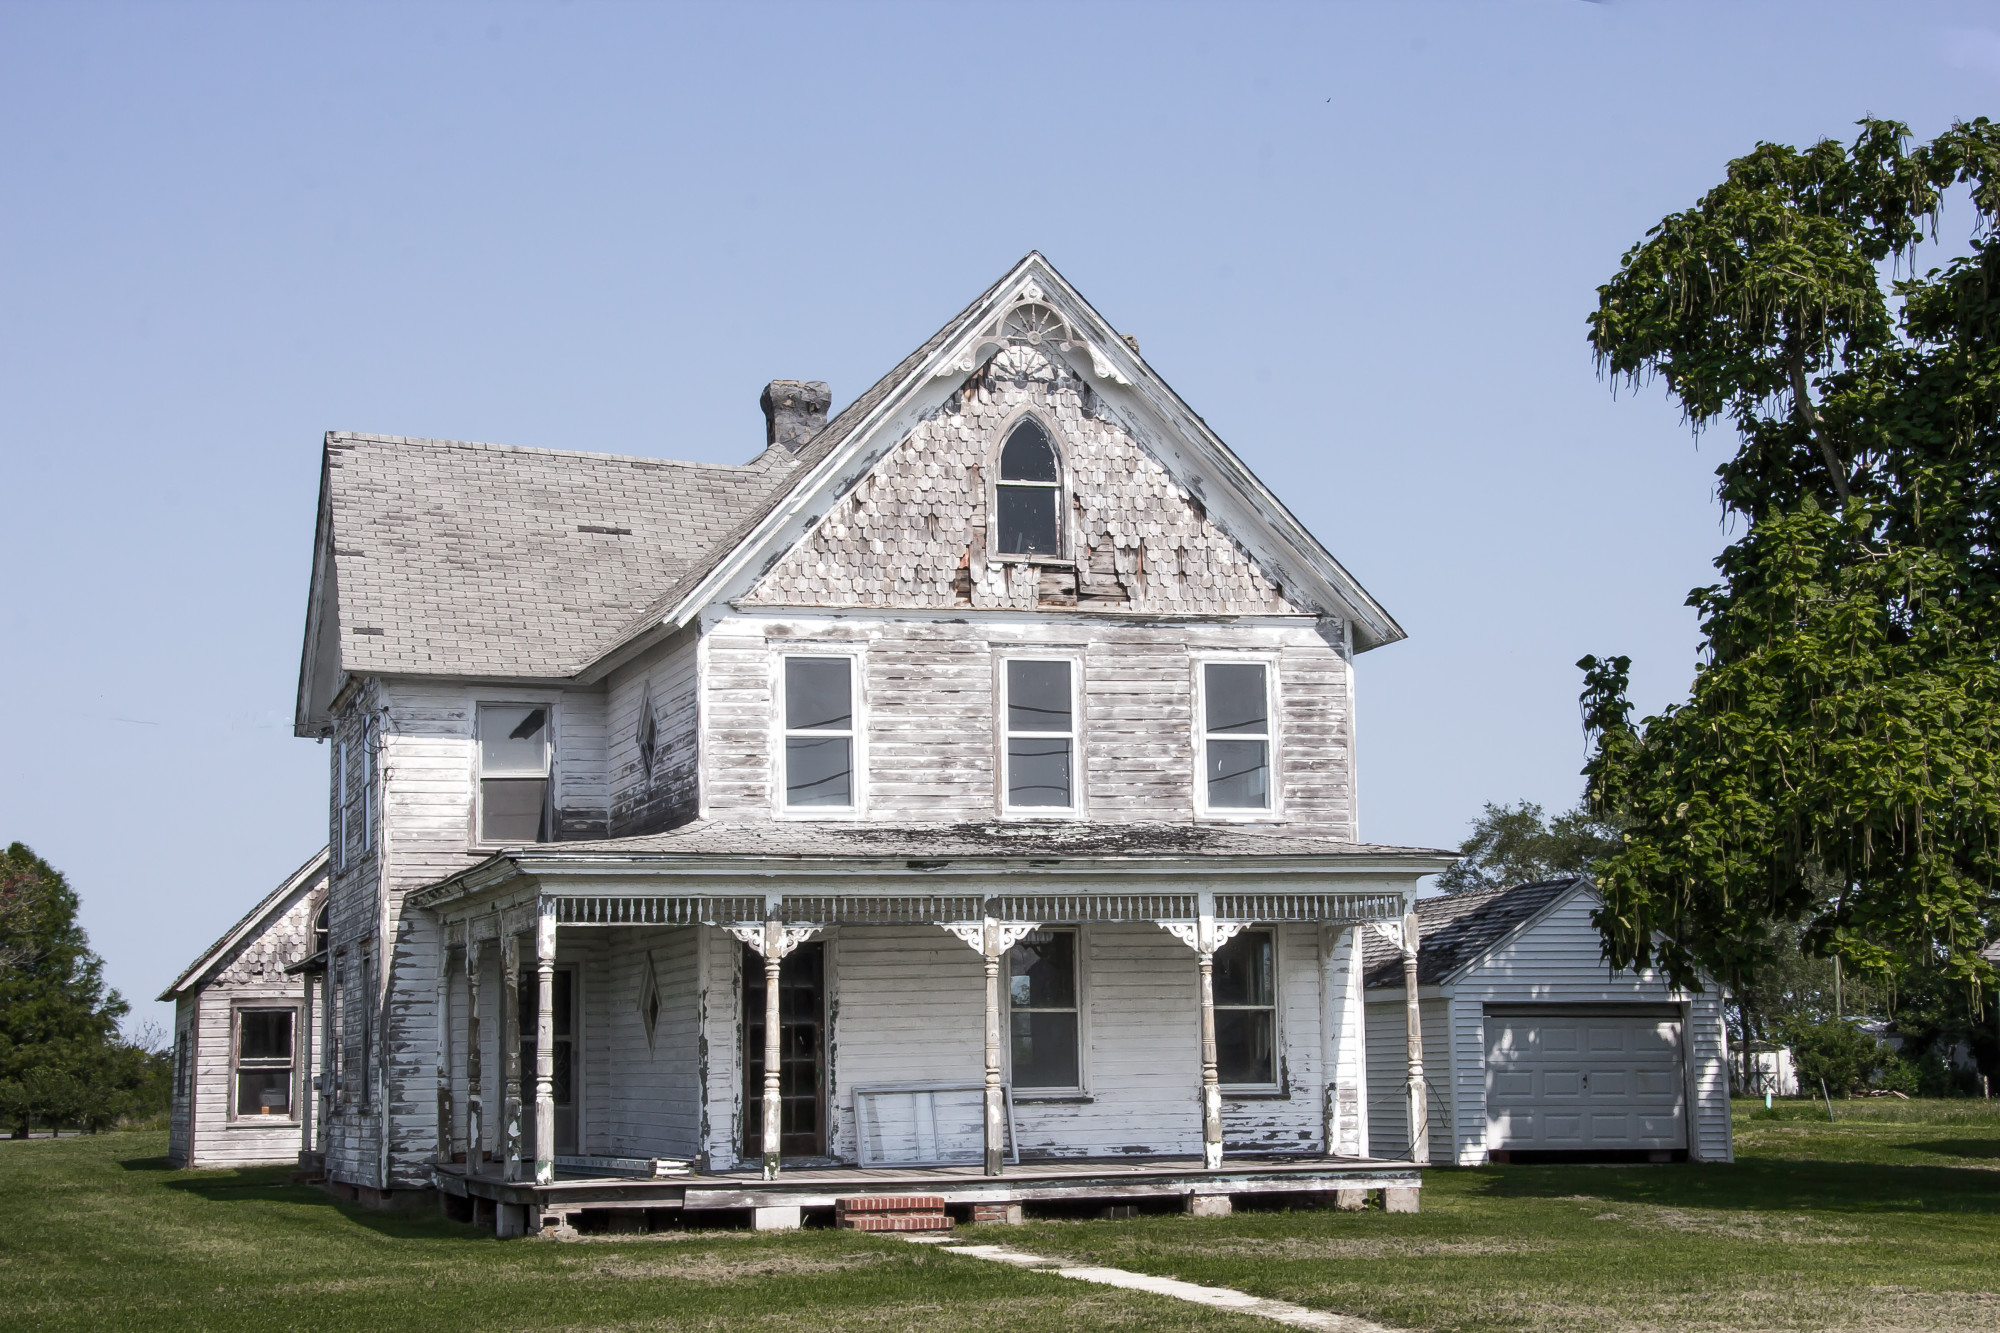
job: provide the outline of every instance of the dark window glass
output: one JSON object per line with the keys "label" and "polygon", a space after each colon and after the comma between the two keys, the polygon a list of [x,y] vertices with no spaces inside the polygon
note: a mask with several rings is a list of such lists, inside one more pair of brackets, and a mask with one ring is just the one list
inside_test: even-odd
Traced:
{"label": "dark window glass", "polygon": [[1060,481],[1055,450],[1042,426],[1032,418],[1024,418],[1010,434],[1002,452],[1000,477],[1002,481],[1036,482],[1053,484]]}
{"label": "dark window glass", "polygon": [[290,1009],[278,1010],[248,1010],[243,1012],[239,1054],[242,1061],[275,1060],[290,1061],[293,1053],[292,1036],[293,1013]]}
{"label": "dark window glass", "polygon": [[1272,1084],[1276,1082],[1275,1035],[1275,976],[1273,935],[1268,929],[1243,931],[1214,954],[1213,983],[1219,1079],[1226,1084]]}
{"label": "dark window glass", "polygon": [[786,659],[786,730],[851,730],[852,704],[850,682],[850,661],[845,658],[794,657]]}
{"label": "dark window glass", "polygon": [[999,519],[999,552],[1012,555],[1056,555],[1058,546],[1058,514],[1059,492],[1053,488],[1001,485],[998,489]]}
{"label": "dark window glass", "polygon": [[239,1071],[236,1115],[240,1116],[286,1116],[290,1115],[290,1095],[292,1074],[289,1069],[279,1070],[249,1069]]}
{"label": "dark window glass", "polygon": [[1008,665],[1008,728],[1010,732],[1052,732],[1067,733],[1071,731],[1071,708],[1070,663],[1061,661],[1009,661]]}
{"label": "dark window glass", "polygon": [[1204,665],[1205,750],[1208,803],[1213,808],[1264,809],[1270,806],[1270,772],[1268,698],[1265,667],[1260,664],[1209,664]]}
{"label": "dark window glass", "polygon": [[847,737],[813,738],[793,736],[786,740],[786,799],[789,806],[823,806],[846,807],[852,804],[851,776],[852,770],[851,739]]}
{"label": "dark window glass", "polygon": [[1007,663],[1007,802],[1010,806],[1067,808],[1072,804],[1073,727],[1070,662],[1011,661]]}
{"label": "dark window glass", "polygon": [[852,773],[853,766],[851,660],[831,657],[794,657],[785,659],[785,708],[787,733],[785,744],[786,805],[796,807],[847,807],[853,804]]}
{"label": "dark window glass", "polygon": [[494,843],[523,843],[540,841],[548,782],[546,778],[516,779],[489,779],[482,781],[481,820],[481,840]]}
{"label": "dark window glass", "polygon": [[1056,450],[1041,425],[1031,418],[1022,420],[1010,434],[1001,454],[997,523],[998,551],[1006,555],[1054,555],[1059,554],[1060,470]]}
{"label": "dark window glass", "polygon": [[1267,699],[1264,665],[1256,664],[1211,664],[1205,664],[1206,728],[1209,733],[1263,735],[1268,734]]}
{"label": "dark window glass", "polygon": [[1018,1088],[1074,1088],[1080,1085],[1076,969],[1076,934],[1072,931],[1031,931],[1009,954],[1009,994],[1013,1084]]}

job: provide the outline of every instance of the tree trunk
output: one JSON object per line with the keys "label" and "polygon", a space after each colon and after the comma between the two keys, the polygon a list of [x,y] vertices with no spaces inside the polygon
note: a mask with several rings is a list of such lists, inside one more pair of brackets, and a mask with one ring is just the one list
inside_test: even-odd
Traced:
{"label": "tree trunk", "polygon": [[1850,493],[1845,471],[1826,436],[1823,422],[1811,397],[1806,378],[1802,352],[1794,348],[1789,359],[1789,370],[1795,397],[1795,405],[1821,454],[1837,497],[1844,504],[1850,499]]}

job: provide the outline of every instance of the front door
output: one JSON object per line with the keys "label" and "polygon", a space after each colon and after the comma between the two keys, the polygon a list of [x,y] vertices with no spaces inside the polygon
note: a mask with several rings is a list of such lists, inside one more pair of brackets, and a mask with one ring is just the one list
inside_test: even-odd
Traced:
{"label": "front door", "polygon": [[[556,1127],[555,1155],[574,1155],[578,1152],[574,1054],[576,1031],[574,968],[557,967],[552,975],[553,1081]],[[521,1040],[523,1120],[523,1151],[531,1160],[535,1150],[536,1044],[539,984],[535,963],[523,963],[519,976],[519,1017]]]}
{"label": "front door", "polygon": [[[780,1152],[786,1156],[810,1157],[825,1156],[824,997],[824,951],[821,943],[803,943],[782,961],[779,976],[781,1129]],[[764,960],[746,947],[744,951],[744,1040],[745,1158],[757,1159],[762,1154],[766,1000]]]}

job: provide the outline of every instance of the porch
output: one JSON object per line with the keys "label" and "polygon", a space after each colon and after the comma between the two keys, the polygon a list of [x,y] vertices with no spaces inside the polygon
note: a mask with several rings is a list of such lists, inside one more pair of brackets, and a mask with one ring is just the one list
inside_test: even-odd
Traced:
{"label": "porch", "polygon": [[813,1212],[831,1213],[839,1200],[860,1196],[919,1195],[940,1197],[958,1220],[970,1220],[974,1208],[1062,1208],[1177,1202],[1186,1211],[1208,1216],[1227,1215],[1237,1201],[1258,1200],[1359,1208],[1367,1192],[1380,1191],[1390,1211],[1416,1211],[1422,1173],[1415,1163],[1362,1158],[1234,1155],[1214,1169],[1195,1156],[1138,1160],[1070,1159],[1030,1162],[989,1177],[981,1164],[876,1168],[841,1166],[788,1167],[770,1181],[757,1169],[709,1172],[662,1179],[560,1170],[549,1184],[507,1179],[497,1162],[476,1169],[460,1163],[436,1167],[436,1185],[462,1220],[494,1223],[502,1236],[574,1227],[584,1213],[624,1216],[623,1228],[640,1225],[638,1215],[663,1209],[685,1224],[748,1222],[762,1230],[797,1227]]}

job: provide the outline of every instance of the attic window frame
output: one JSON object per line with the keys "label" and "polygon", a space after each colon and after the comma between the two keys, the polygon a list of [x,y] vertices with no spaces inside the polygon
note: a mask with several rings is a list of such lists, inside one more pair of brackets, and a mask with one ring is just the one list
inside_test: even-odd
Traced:
{"label": "attic window frame", "polygon": [[[988,537],[992,558],[1004,561],[1040,563],[1069,561],[1069,533],[1066,518],[1070,500],[1070,470],[1067,465],[1068,442],[1043,410],[1027,405],[1008,418],[996,433],[990,460],[989,474],[993,479],[988,489]],[[1002,497],[1010,489],[1054,492],[1054,548],[1048,552],[1009,551],[1002,548],[1000,516]],[[1056,479],[1052,482],[1005,478],[1002,464],[1009,442],[1028,420],[1040,430],[1053,455]]]}

